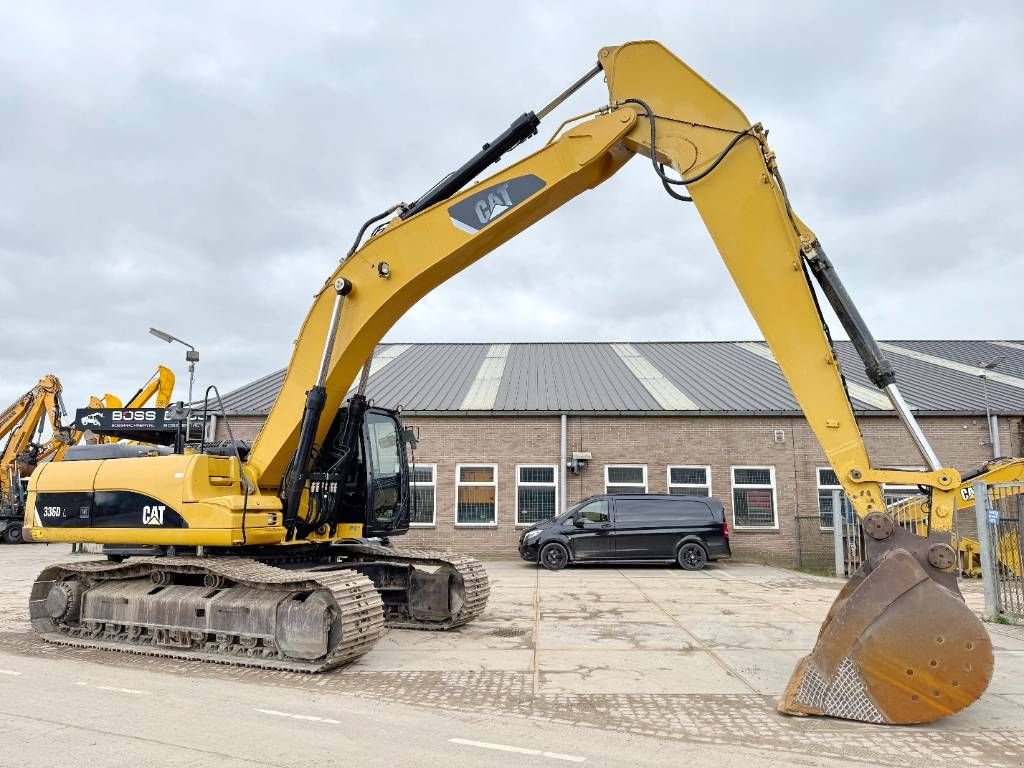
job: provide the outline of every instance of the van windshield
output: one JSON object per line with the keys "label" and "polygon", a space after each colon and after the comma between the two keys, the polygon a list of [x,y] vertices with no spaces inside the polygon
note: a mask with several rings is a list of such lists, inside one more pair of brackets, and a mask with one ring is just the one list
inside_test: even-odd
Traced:
{"label": "van windshield", "polygon": [[569,508],[566,513],[557,518],[559,522],[565,522],[573,518],[580,509],[589,502],[589,498],[584,500]]}

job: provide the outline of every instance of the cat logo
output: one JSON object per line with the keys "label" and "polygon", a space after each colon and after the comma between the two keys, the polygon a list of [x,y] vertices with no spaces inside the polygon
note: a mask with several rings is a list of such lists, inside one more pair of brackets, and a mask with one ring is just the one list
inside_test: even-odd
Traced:
{"label": "cat logo", "polygon": [[970,501],[974,498],[975,494],[974,488],[970,486],[960,488],[960,493],[962,500],[966,502]]}
{"label": "cat logo", "polygon": [[532,174],[528,174],[479,190],[474,190],[466,197],[448,209],[452,224],[467,233],[474,234],[493,222],[544,187],[546,182]]}
{"label": "cat logo", "polygon": [[145,505],[142,510],[142,521],[143,525],[148,525],[163,526],[163,521],[166,505]]}

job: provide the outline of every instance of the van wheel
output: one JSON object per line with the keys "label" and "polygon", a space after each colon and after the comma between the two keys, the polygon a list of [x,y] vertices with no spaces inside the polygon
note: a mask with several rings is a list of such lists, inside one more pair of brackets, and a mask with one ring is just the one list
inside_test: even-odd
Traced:
{"label": "van wheel", "polygon": [[561,544],[554,542],[546,544],[541,550],[540,555],[540,562],[547,570],[556,571],[562,569],[568,562],[568,550]]}
{"label": "van wheel", "polygon": [[691,542],[683,545],[679,550],[677,557],[677,561],[682,569],[690,571],[695,571],[703,569],[707,561],[707,555],[704,549],[701,545]]}

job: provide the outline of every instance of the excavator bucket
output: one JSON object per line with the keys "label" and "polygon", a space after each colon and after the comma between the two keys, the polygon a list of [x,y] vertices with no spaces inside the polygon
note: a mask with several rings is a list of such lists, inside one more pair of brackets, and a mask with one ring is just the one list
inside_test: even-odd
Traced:
{"label": "excavator bucket", "polygon": [[992,645],[985,628],[959,595],[955,574],[932,567],[924,555],[931,541],[902,530],[898,543],[870,557],[840,592],[820,630],[814,650],[797,665],[778,707],[781,712],[796,715],[822,715],[874,723],[907,724],[930,722],[957,712],[974,702],[986,689],[993,670]]}

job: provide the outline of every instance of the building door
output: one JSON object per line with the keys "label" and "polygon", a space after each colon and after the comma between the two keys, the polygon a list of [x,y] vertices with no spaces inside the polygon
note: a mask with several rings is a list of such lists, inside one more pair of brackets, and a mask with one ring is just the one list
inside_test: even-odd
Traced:
{"label": "building door", "polygon": [[576,514],[572,531],[568,535],[574,561],[582,561],[609,559],[614,556],[613,540],[611,536],[612,529],[607,500],[599,499],[584,506]]}

